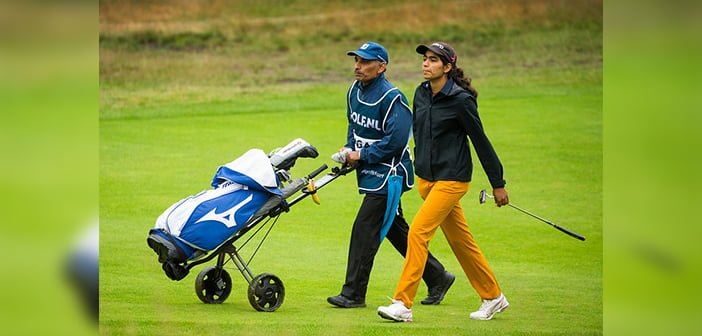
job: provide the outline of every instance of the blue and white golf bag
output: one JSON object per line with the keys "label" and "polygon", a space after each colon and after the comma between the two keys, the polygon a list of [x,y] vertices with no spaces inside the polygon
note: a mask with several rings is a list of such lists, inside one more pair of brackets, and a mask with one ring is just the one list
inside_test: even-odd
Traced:
{"label": "blue and white golf bag", "polygon": [[237,232],[272,195],[281,195],[276,174],[269,158],[262,150],[253,149],[231,162],[219,167],[211,182],[212,189],[203,191],[196,195],[187,197],[172,205],[157,218],[155,228],[150,231],[150,236],[166,245],[174,245],[178,247],[167,252],[167,256],[160,256],[160,262],[170,261],[178,263],[196,258],[216,248]]}
{"label": "blue and white golf bag", "polygon": [[[288,209],[285,199],[302,188],[302,178],[290,182],[291,176],[288,171],[300,157],[314,158],[318,156],[316,148],[300,138],[294,140],[284,147],[273,152],[269,158],[261,149],[252,149],[233,161],[219,167],[210,183],[213,188],[183,199],[169,207],[157,218],[155,228],[150,230],[147,239],[148,246],[156,253],[166,275],[173,280],[180,280],[188,274],[188,261],[194,260],[222,246],[231,238],[236,238],[238,234],[243,234],[259,221],[267,216],[274,216]],[[289,182],[284,188],[280,189],[285,182]]]}

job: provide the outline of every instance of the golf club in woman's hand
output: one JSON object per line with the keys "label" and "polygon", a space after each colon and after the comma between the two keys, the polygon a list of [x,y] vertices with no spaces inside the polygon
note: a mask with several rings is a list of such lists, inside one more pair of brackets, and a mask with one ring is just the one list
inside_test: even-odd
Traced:
{"label": "golf club in woman's hand", "polygon": [[[584,241],[585,237],[578,234],[570,231],[550,221],[538,216],[531,213],[510,203],[506,204],[513,208],[531,216],[542,221],[567,234],[579,240]],[[481,190],[479,197],[480,205],[486,202],[487,198],[494,198],[494,196],[489,195],[486,190]]]}

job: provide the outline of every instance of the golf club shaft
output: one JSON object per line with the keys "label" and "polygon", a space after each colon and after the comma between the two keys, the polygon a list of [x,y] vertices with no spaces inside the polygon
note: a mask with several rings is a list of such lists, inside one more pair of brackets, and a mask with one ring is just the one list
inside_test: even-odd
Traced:
{"label": "golf club shaft", "polygon": [[570,231],[550,221],[533,214],[517,206],[510,203],[506,204],[510,206],[513,208],[531,216],[540,220],[569,235],[573,237],[582,241],[584,241],[585,237]]}
{"label": "golf club shaft", "polygon": [[523,209],[513,204],[509,203],[507,205],[522,212],[540,220],[552,225],[556,225],[555,224],[546,219],[542,218]]}

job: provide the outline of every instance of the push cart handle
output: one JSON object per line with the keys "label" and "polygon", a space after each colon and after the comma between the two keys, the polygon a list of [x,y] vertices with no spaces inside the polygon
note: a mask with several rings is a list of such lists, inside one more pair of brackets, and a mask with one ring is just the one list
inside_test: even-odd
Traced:
{"label": "push cart handle", "polygon": [[328,168],[327,164],[324,164],[315,170],[307,176],[307,179],[311,179],[315,177],[321,173]]}

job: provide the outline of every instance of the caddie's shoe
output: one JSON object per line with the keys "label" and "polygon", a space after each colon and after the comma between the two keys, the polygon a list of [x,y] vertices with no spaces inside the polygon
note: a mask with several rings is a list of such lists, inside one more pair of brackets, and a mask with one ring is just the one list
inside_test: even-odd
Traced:
{"label": "caddie's shoe", "polygon": [[471,319],[482,320],[488,320],[492,319],[495,314],[503,311],[509,307],[509,304],[504,295],[500,293],[500,296],[495,299],[491,300],[484,299],[482,304],[478,310],[478,311],[471,313],[470,316]]}
{"label": "caddie's shoe", "polygon": [[366,307],[365,301],[361,300],[354,300],[350,299],[345,296],[340,294],[336,296],[331,296],[327,298],[327,302],[335,306],[342,308],[355,308]]}
{"label": "caddie's shoe", "polygon": [[412,322],[412,310],[406,307],[402,301],[393,299],[391,305],[387,306],[379,306],[377,312],[382,318],[392,320],[398,322]]}
{"label": "caddie's shoe", "polygon": [[443,279],[441,280],[439,284],[429,289],[427,297],[421,301],[421,304],[426,305],[438,305],[443,299],[448,290],[455,281],[455,276],[449,272],[445,272]]}

